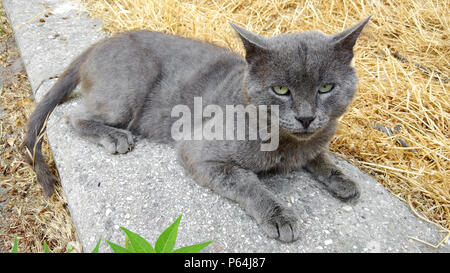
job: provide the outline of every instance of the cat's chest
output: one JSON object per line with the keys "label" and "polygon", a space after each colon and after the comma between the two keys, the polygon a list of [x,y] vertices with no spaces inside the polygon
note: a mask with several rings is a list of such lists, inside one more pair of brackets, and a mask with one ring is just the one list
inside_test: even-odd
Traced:
{"label": "cat's chest", "polygon": [[262,151],[258,152],[258,156],[253,158],[258,158],[258,162],[254,162],[255,171],[260,172],[273,170],[282,171],[286,171],[295,170],[300,168],[319,154],[323,149],[320,145],[316,145],[313,143],[306,144],[298,143],[280,143],[280,146],[274,151],[266,152]]}

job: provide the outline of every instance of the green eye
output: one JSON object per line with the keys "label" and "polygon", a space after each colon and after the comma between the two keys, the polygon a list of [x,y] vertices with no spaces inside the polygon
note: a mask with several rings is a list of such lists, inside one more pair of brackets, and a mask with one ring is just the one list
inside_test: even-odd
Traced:
{"label": "green eye", "polygon": [[334,86],[333,84],[326,84],[322,86],[319,89],[319,93],[326,93],[332,90]]}
{"label": "green eye", "polygon": [[289,93],[289,88],[284,86],[273,86],[272,89],[276,94],[281,95],[285,95]]}

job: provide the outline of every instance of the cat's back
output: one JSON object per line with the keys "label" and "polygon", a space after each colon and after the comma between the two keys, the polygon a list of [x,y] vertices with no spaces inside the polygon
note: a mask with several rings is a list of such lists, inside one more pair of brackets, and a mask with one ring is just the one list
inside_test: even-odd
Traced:
{"label": "cat's back", "polygon": [[183,69],[183,67],[192,70],[197,65],[201,65],[205,63],[211,62],[211,60],[222,59],[226,58],[233,59],[239,63],[243,63],[243,59],[235,53],[225,48],[206,42],[175,35],[145,30],[140,30],[136,31],[127,32],[131,39],[135,39],[141,47],[148,49],[155,54],[157,58],[161,61],[162,65],[167,67],[172,66],[176,66],[177,69]]}
{"label": "cat's back", "polygon": [[139,127],[140,134],[152,139],[167,138],[170,134],[171,123],[175,120],[171,116],[171,111],[175,105],[185,105],[193,109],[194,97],[201,97],[204,105],[211,104],[219,105],[240,103],[240,97],[243,74],[246,63],[242,57],[228,49],[206,42],[169,34],[143,30],[124,33],[126,39],[132,40],[135,46],[147,51],[148,61],[157,64],[159,74],[157,83],[152,85],[145,103],[145,110],[142,114],[142,121]]}

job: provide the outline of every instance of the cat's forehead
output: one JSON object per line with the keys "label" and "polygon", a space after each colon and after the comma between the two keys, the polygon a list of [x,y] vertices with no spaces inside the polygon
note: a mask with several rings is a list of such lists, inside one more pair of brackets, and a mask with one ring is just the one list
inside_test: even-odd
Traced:
{"label": "cat's forehead", "polygon": [[300,77],[319,78],[322,73],[330,67],[332,67],[335,59],[334,52],[332,49],[330,36],[320,32],[315,31],[313,32],[296,33],[288,34],[284,34],[272,37],[269,42],[270,49],[269,58],[271,67],[279,73],[289,75],[289,79],[297,79]]}
{"label": "cat's forehead", "polygon": [[309,31],[311,32],[296,33],[292,33],[277,35],[272,37],[268,40],[270,47],[274,50],[296,50],[299,48],[306,51],[310,50],[315,51],[323,49],[325,50],[328,49],[331,42],[330,36],[323,33],[319,31]]}
{"label": "cat's forehead", "polygon": [[296,88],[307,90],[311,89],[319,83],[325,80],[332,81],[345,75],[352,75],[349,62],[343,61],[342,54],[336,44],[336,39],[334,34],[329,35],[318,31],[312,31],[310,32],[281,34],[276,36],[260,38],[260,35],[255,43],[261,44],[261,50],[251,51],[250,60],[251,67],[250,72],[258,76],[258,78],[267,84],[284,84]]}

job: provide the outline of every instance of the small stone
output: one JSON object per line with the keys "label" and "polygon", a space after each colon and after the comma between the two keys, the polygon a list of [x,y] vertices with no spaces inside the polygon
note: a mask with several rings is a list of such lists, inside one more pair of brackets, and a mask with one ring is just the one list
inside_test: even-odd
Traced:
{"label": "small stone", "polygon": [[217,245],[214,247],[216,252],[221,252],[222,250],[222,248],[218,245]]}
{"label": "small stone", "polygon": [[324,244],[328,246],[329,245],[333,243],[334,242],[330,239],[327,240],[326,241],[325,239]]}
{"label": "small stone", "polygon": [[350,206],[346,205],[342,207],[343,210],[349,212],[353,210],[354,209]]}
{"label": "small stone", "polygon": [[106,216],[110,216],[109,215],[112,211],[112,210],[108,208],[106,211]]}

